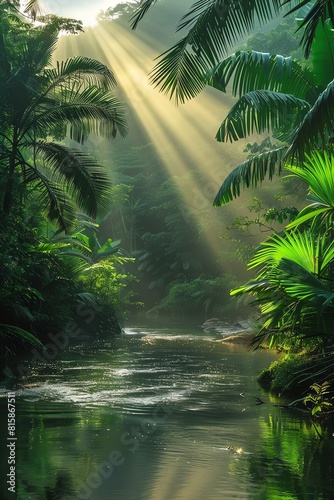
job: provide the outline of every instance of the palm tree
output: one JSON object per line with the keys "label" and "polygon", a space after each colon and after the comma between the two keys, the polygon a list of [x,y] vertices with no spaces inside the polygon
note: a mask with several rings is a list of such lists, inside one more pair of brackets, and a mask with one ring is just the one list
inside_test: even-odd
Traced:
{"label": "palm tree", "polygon": [[303,167],[289,166],[292,175],[307,182],[309,186],[309,199],[312,203],[303,209],[294,221],[288,225],[284,233],[274,235],[260,246],[249,263],[249,269],[258,269],[257,275],[242,286],[232,292],[233,295],[249,295],[254,297],[254,303],[260,307],[262,328],[254,342],[261,343],[265,337],[270,337],[272,343],[283,343],[292,338],[318,338],[325,343],[332,335],[332,327],[334,316],[334,283],[333,279],[334,245],[332,230],[334,203],[333,195],[334,189],[334,156],[326,153],[314,152],[305,162]]}
{"label": "palm tree", "polygon": [[[79,150],[72,149],[55,140],[67,136],[82,144],[90,133],[110,138],[119,133],[125,136],[127,129],[124,108],[112,92],[116,83],[113,73],[104,65],[94,59],[78,56],[57,63],[55,68],[50,67],[51,58],[56,46],[58,32],[56,26],[52,23],[39,28],[26,27],[17,21],[18,25],[2,21],[0,39],[0,95],[2,130],[0,134],[0,166],[2,175],[3,193],[2,205],[4,213],[10,214],[16,205],[21,203],[30,191],[36,191],[47,208],[49,218],[64,228],[68,227],[77,206],[94,218],[103,203],[109,183],[108,177],[94,157]],[[20,43],[19,50],[12,49],[13,39],[16,35]]]}

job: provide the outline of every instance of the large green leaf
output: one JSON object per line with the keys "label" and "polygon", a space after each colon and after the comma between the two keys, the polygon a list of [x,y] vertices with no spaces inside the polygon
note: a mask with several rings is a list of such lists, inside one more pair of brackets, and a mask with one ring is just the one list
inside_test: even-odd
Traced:
{"label": "large green leaf", "polygon": [[[301,45],[303,46],[306,59],[310,54],[316,35],[318,26],[322,24],[324,26],[329,18],[334,23],[334,9],[332,0],[315,0],[311,1],[307,0],[303,0],[298,2],[296,6],[291,9],[288,14],[298,11],[297,15],[300,21],[300,29],[304,31],[301,41]],[[288,4],[292,5],[290,0],[281,1],[282,5]]]}
{"label": "large green leaf", "polygon": [[[319,246],[312,250],[293,244],[296,249],[296,257],[289,248],[283,248],[280,241],[272,239],[273,246],[282,247],[276,249],[277,255],[273,255],[272,249],[266,251],[266,255],[261,255],[259,263],[262,267],[257,277],[244,285],[232,291],[230,295],[250,295],[254,297],[253,304],[260,306],[262,329],[256,339],[256,344],[261,343],[268,335],[272,342],[284,343],[291,335],[306,334],[311,331],[313,335],[330,332],[334,314],[333,303],[334,293],[326,280],[321,279],[316,275],[317,267],[317,254],[321,259],[321,250],[326,250],[331,261],[334,258],[333,244],[328,252],[324,246],[318,253]],[[312,269],[312,257],[314,261],[314,269]]]}
{"label": "large green leaf", "polygon": [[282,272],[278,275],[279,284],[284,290],[286,294],[301,301],[306,301],[317,306],[321,305],[321,312],[322,314],[327,307],[333,308],[334,291],[329,288],[328,285],[316,277],[313,273],[308,271],[303,267],[292,261],[287,259],[282,259],[278,266],[278,270]]}
{"label": "large green leaf", "polygon": [[334,242],[330,241],[321,234],[318,236],[308,231],[303,232],[296,230],[290,233],[285,232],[283,235],[275,234],[258,248],[248,265],[250,269],[260,266],[259,276],[266,276],[269,269],[277,267],[283,259],[296,264],[302,268],[308,273],[311,273],[319,279],[326,279],[332,263],[334,259]]}
{"label": "large green leaf", "polygon": [[317,96],[318,94],[315,87],[313,74],[305,69],[295,60],[290,57],[286,57],[253,51],[239,51],[230,55],[209,71],[205,78],[208,85],[225,92],[229,82],[232,86],[232,94],[239,97],[253,90],[269,90],[293,95],[299,98],[309,100],[312,92]]}
{"label": "large green leaf", "polygon": [[294,130],[302,121],[305,114],[310,108],[310,104],[306,101],[287,94],[265,90],[255,90],[243,95],[231,109],[221,125],[216,135],[216,139],[222,142],[235,141],[254,133],[272,132],[278,129],[283,129],[287,131],[290,129]]}
{"label": "large green leaf", "polygon": [[190,41],[188,37],[184,37],[179,42],[166,52],[162,54],[151,75],[151,81],[155,86],[159,86],[160,90],[170,95],[171,99],[174,95],[177,103],[183,102],[196,96],[205,86],[205,81],[204,76],[210,67],[195,54],[189,46]]}
{"label": "large green leaf", "polygon": [[76,208],[73,201],[67,193],[63,186],[50,177],[50,173],[46,169],[43,173],[42,169],[29,164],[25,164],[26,174],[26,181],[27,185],[33,185],[34,189],[38,191],[38,197],[42,210],[46,212],[48,219],[52,222],[56,222],[62,230],[67,230],[72,224],[75,219]]}
{"label": "large green leaf", "polygon": [[313,106],[311,107],[294,133],[287,155],[292,158],[296,157],[301,161],[305,159],[305,153],[310,153],[315,147],[326,147],[332,139],[333,131],[333,121],[334,95],[334,79],[320,95]]}
{"label": "large green leaf", "polygon": [[272,179],[274,175],[282,173],[282,160],[288,147],[282,147],[256,156],[244,162],[234,169],[227,177],[220,188],[214,200],[214,206],[221,206],[231,201],[240,195],[241,188],[257,187],[265,178]]}
{"label": "large green leaf", "polygon": [[47,87],[46,92],[49,93],[54,88],[63,83],[68,84],[69,82],[73,83],[74,81],[79,82],[86,81],[89,86],[101,86],[106,89],[113,88],[116,84],[115,76],[111,70],[101,62],[91,58],[80,56],[66,59],[65,61],[57,62],[55,67],[43,71],[43,76],[46,80]]}
{"label": "large green leaf", "polygon": [[249,270],[259,266],[265,266],[264,269],[268,266],[275,266],[283,259],[287,259],[298,264],[306,270],[313,273],[318,274],[324,270],[320,267],[322,262],[319,258],[319,254],[323,248],[323,240],[306,231],[302,232],[297,230],[291,233],[275,234],[265,242],[261,244],[248,264]]}
{"label": "large green leaf", "polygon": [[73,85],[72,89],[61,88],[60,91],[55,93],[51,102],[41,103],[26,112],[22,121],[21,137],[30,129],[49,129],[58,124],[67,123],[70,125],[70,137],[79,142],[83,142],[87,135],[90,133],[110,138],[114,137],[118,131],[124,137],[127,133],[127,123],[124,106],[115,96],[108,91],[94,86],[86,88],[81,86]]}
{"label": "large green leaf", "polygon": [[69,192],[77,202],[80,207],[86,211],[89,216],[96,217],[98,211],[99,203],[102,204],[107,191],[110,186],[110,182],[108,176],[92,155],[71,149],[59,144],[40,141],[37,144],[37,154],[40,155],[48,166],[55,173],[54,178],[58,185],[65,184]]}
{"label": "large green leaf", "polygon": [[312,228],[318,227],[318,230],[322,230],[325,236],[327,230],[332,228],[334,209],[334,159],[332,154],[329,154],[325,151],[314,151],[311,156],[307,156],[307,161],[304,162],[303,167],[293,166],[285,166],[291,173],[288,177],[296,177],[302,179],[309,184],[309,193],[308,199],[313,202],[301,211],[293,222],[288,225],[286,229],[290,229],[298,226],[306,222],[312,222]]}
{"label": "large green leaf", "polygon": [[[255,0],[251,1],[245,0],[231,1],[224,3],[220,0],[197,0],[181,21],[178,30],[188,29],[187,34],[176,44],[161,55],[151,74],[151,82],[167,94],[175,97],[176,102],[182,102],[195,96],[202,90],[204,78],[210,68],[219,62],[219,61],[241,37],[252,31],[257,23],[264,24],[279,12],[279,1]],[[153,2],[143,2],[142,9],[140,6],[137,17],[151,6]]]}
{"label": "large green leaf", "polygon": [[334,32],[332,22],[328,19],[324,24],[320,23],[316,29],[314,41],[312,45],[312,64],[317,84],[324,87],[331,81],[334,79],[334,51],[333,40]]}

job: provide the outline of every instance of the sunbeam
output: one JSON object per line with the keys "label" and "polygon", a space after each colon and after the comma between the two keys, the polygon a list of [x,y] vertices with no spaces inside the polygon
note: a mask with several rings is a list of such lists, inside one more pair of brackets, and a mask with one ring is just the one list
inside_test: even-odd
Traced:
{"label": "sunbeam", "polygon": [[[208,248],[212,253],[211,257],[217,261],[222,249],[222,243],[219,237],[219,231],[208,231],[203,222],[201,210],[212,210],[212,218],[221,218],[222,213],[212,207],[213,198],[224,177],[241,159],[241,155],[244,145],[218,144],[214,138],[221,121],[231,105],[231,99],[227,96],[210,89],[205,91],[196,99],[177,107],[173,101],[150,85],[148,76],[157,53],[148,42],[150,38],[147,32],[143,38],[119,22],[105,22],[76,37],[64,37],[60,44],[59,56],[63,58],[80,53],[99,59],[112,68],[116,76],[121,97],[129,105],[129,114],[146,134],[148,141],[154,145],[170,176],[182,176],[191,170],[203,173],[207,181],[203,182],[193,178],[186,189],[180,190],[180,209],[182,213],[189,213],[196,218]],[[234,211],[230,208],[224,212],[230,219]],[[129,134],[135,135],[137,131],[132,129]]]}

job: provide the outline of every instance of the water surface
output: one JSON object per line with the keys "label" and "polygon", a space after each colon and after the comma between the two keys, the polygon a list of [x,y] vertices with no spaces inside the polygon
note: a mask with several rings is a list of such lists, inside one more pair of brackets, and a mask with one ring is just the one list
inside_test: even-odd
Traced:
{"label": "water surface", "polygon": [[[15,386],[17,419],[17,483],[19,499],[47,500],[52,499],[131,500],[330,499],[334,498],[333,463],[334,453],[333,438],[319,442],[306,413],[274,406],[268,395],[259,388],[254,378],[275,356],[263,351],[250,353],[244,347],[222,344],[213,336],[195,327],[170,327],[135,327],[126,329],[127,333],[143,333],[142,337],[130,335],[119,339],[83,340],[60,351],[54,360],[32,366],[31,372],[22,383],[30,387]],[[7,386],[2,384],[0,403],[3,420]],[[2,471],[6,468],[4,448],[2,448]],[[7,428],[5,420],[1,422],[1,429]],[[265,402],[259,405],[256,398]]]}

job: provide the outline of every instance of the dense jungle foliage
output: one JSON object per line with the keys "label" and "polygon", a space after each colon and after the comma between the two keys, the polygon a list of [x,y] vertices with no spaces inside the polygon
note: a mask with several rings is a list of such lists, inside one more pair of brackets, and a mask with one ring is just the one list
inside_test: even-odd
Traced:
{"label": "dense jungle foliage", "polygon": [[[2,132],[1,137],[1,265],[2,357],[15,351],[23,342],[41,346],[47,332],[65,328],[75,315],[79,328],[85,328],[93,316],[95,331],[107,327],[119,332],[118,312],[144,301],[144,307],[154,313],[218,315],[226,317],[235,302],[228,302],[229,289],[234,297],[249,298],[257,313],[255,345],[270,345],[287,352],[293,387],[332,386],[334,297],[333,278],[334,247],[333,242],[334,173],[333,134],[334,75],[332,34],[334,17],[332,1],[270,2],[197,1],[178,25],[183,37],[159,57],[150,75],[151,83],[180,103],[197,96],[205,87],[234,96],[235,102],[217,131],[216,140],[223,143],[260,135],[264,142],[247,145],[249,156],[226,177],[213,202],[216,207],[228,204],[245,189],[258,189],[263,181],[283,177],[284,193],[299,193],[298,210],[290,199],[287,207],[281,197],[277,206],[262,207],[261,191],[255,191],[255,216],[242,216],[231,223],[226,207],[217,209],[217,219],[200,209],[201,224],[178,200],[179,188],[195,177],[200,184],[203,174],[194,170],[174,178],[167,174],[149,143],[122,148],[119,142],[105,157],[82,147],[91,133],[109,140],[127,134],[126,110],[115,94],[116,79],[111,70],[95,59],[79,56],[50,65],[60,31],[79,32],[82,26],[77,21],[52,17],[42,19],[38,27],[31,22],[36,17],[35,2],[29,2],[29,21],[17,12],[18,2],[1,2],[0,67]],[[255,249],[238,241],[238,254],[247,259],[252,277],[242,286],[240,275],[222,274],[218,260],[203,258],[206,254],[204,233],[227,221],[233,229],[268,228],[270,236]],[[100,13],[100,22],[123,22],[132,16],[132,27],[139,29],[143,16],[147,16],[156,0],[143,0],[139,5],[126,3]],[[254,34],[256,24],[263,25],[283,14],[288,16],[266,34]],[[221,259],[234,261],[237,250],[223,249]],[[266,377],[273,380],[277,367]],[[318,414],[325,408],[319,403]],[[237,238],[230,235],[230,245]]]}
{"label": "dense jungle foliage", "polygon": [[104,169],[91,154],[66,146],[61,140],[68,136],[81,145],[90,133],[110,138],[127,133],[127,125],[123,106],[114,93],[116,82],[112,71],[96,60],[80,56],[50,65],[60,31],[76,32],[82,28],[76,20],[58,18],[42,19],[38,27],[32,21],[36,13],[30,9],[24,17],[18,10],[19,2],[1,2],[0,47],[1,153],[0,157],[1,209],[1,294],[0,299],[1,321],[1,359],[25,348],[27,344],[42,348],[51,333],[70,327],[70,321],[75,319],[78,328],[88,327],[94,317],[94,331],[101,331],[104,324],[116,332],[120,330],[117,312],[122,302],[122,291],[127,278],[122,269],[127,259],[117,253],[117,245],[108,238],[101,244],[97,238],[98,218],[108,211],[111,183]]}

